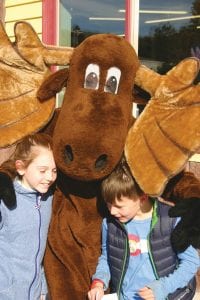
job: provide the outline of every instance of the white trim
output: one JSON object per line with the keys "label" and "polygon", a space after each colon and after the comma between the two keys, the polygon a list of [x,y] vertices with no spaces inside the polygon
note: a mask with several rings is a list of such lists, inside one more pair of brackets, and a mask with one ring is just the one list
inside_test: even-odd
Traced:
{"label": "white trim", "polygon": [[138,54],[138,50],[139,32],[139,0],[131,0],[130,3],[130,10],[131,14],[130,21],[130,42],[133,46],[137,54]]}
{"label": "white trim", "polygon": [[[130,34],[130,42],[131,44],[134,48],[136,53],[138,54],[139,36],[139,0],[131,0],[130,3],[130,22],[129,26]],[[138,109],[137,104],[133,103],[133,107],[132,112],[133,115],[136,119],[138,116]]]}

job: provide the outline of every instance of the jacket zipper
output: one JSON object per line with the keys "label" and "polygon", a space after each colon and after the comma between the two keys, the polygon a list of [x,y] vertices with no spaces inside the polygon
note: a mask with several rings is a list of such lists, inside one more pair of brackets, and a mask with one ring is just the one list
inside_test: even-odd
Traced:
{"label": "jacket zipper", "polygon": [[180,295],[178,299],[177,297],[177,300],[181,300],[182,299],[189,293],[190,293],[190,289],[188,288],[186,288],[185,292],[182,292],[184,293]]}
{"label": "jacket zipper", "polygon": [[[121,288],[125,273],[125,268],[128,255],[127,256],[128,252],[128,237],[126,237],[125,248],[125,254],[123,260],[123,265],[120,279],[119,284],[117,290],[117,294],[120,299],[120,292]],[[121,225],[123,230],[126,231],[125,227],[122,223]]]}
{"label": "jacket zipper", "polygon": [[158,220],[157,213],[157,203],[158,202],[154,201],[153,212],[151,224],[150,231],[147,237],[147,242],[148,252],[150,257],[150,261],[154,272],[154,274],[157,280],[159,279],[159,276],[157,272],[155,264],[153,260],[150,244],[150,236],[152,231]]}
{"label": "jacket zipper", "polygon": [[28,300],[32,299],[29,297],[31,297],[30,292],[31,294],[31,289],[36,278],[37,274],[37,259],[39,254],[40,248],[40,243],[41,227],[41,214],[40,210],[41,202],[41,195],[40,195],[36,197],[36,203],[35,207],[38,211],[39,219],[39,226],[38,230],[39,229],[38,233],[39,239],[38,247],[35,258],[35,273],[32,281],[29,287],[28,294]]}

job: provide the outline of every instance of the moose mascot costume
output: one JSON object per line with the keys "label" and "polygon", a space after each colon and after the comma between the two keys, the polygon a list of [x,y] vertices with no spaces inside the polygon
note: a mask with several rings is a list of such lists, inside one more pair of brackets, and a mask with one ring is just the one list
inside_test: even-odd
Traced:
{"label": "moose mascot costume", "polygon": [[[1,25],[0,40],[1,47],[0,56],[1,83],[0,96],[0,127],[1,139],[0,146],[4,154],[11,151],[12,147],[27,134],[43,130],[53,136],[53,151],[58,170],[58,178],[53,203],[53,211],[49,231],[44,264],[51,300],[80,300],[87,299],[87,294],[100,252],[102,219],[107,213],[100,191],[101,180],[110,174],[120,161],[124,153],[131,170],[138,183],[147,194],[154,196],[161,196],[176,203],[170,212],[172,216],[179,215],[183,219],[171,235],[176,251],[182,251],[190,244],[196,247],[200,247],[200,182],[190,173],[185,173],[183,169],[189,157],[200,148],[200,87],[192,84],[199,70],[199,61],[194,58],[185,59],[163,76],[141,65],[133,48],[125,39],[111,34],[98,34],[85,39],[76,49],[51,47],[42,44],[31,26],[23,21],[15,24],[16,41],[11,43]],[[133,91],[134,84],[149,92],[153,96],[136,122],[132,115]],[[12,175],[2,166],[0,177],[0,197],[10,209],[15,205],[11,179]],[[65,87],[64,101],[61,109],[55,109],[55,95]],[[69,65],[53,74],[48,67],[52,65]]]}

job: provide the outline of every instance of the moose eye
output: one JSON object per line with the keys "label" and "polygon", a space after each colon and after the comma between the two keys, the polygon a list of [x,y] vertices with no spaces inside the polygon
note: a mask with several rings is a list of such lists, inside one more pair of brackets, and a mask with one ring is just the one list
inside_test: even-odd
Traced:
{"label": "moose eye", "polygon": [[104,91],[107,92],[115,94],[117,94],[118,90],[119,83],[121,75],[121,70],[115,67],[112,67],[108,70],[107,75],[106,82],[104,87]]}
{"label": "moose eye", "polygon": [[99,66],[95,64],[89,64],[86,69],[85,73],[84,88],[90,89],[94,89],[95,90],[99,88]]}

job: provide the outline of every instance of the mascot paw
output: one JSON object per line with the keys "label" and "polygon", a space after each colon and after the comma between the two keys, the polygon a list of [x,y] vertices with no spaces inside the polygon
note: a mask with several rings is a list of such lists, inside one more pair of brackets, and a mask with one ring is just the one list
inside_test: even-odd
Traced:
{"label": "mascot paw", "polygon": [[184,199],[184,201],[180,201],[175,204],[175,206],[170,208],[169,211],[169,216],[172,217],[182,217],[186,215],[187,215],[187,213],[190,207],[190,203],[185,201]]}
{"label": "mascot paw", "polygon": [[185,220],[189,220],[187,221],[189,222],[200,217],[200,198],[192,198],[188,199],[185,199],[176,203],[175,202],[175,206],[170,208],[169,212],[169,216],[172,217],[185,217]]}
{"label": "mascot paw", "polygon": [[16,207],[16,197],[13,185],[12,179],[6,174],[2,172],[0,172],[0,198],[9,209],[12,209]]}
{"label": "mascot paw", "polygon": [[195,248],[200,248],[200,198],[192,198],[190,199],[184,199],[184,200],[177,203],[174,207],[170,208],[169,212],[169,216],[172,217],[181,217],[180,221],[173,231],[171,237],[172,244],[174,249],[179,252],[180,252],[184,251],[187,247],[191,245]]}
{"label": "mascot paw", "polygon": [[189,234],[188,232],[190,239],[189,238],[190,242],[190,243],[194,248],[199,249],[200,249],[200,224],[196,224],[196,227],[194,224],[189,230]]}
{"label": "mascot paw", "polygon": [[181,222],[180,220],[180,223],[176,226],[171,235],[171,241],[173,249],[177,252],[182,252],[186,250],[190,244],[188,237],[188,233]]}

